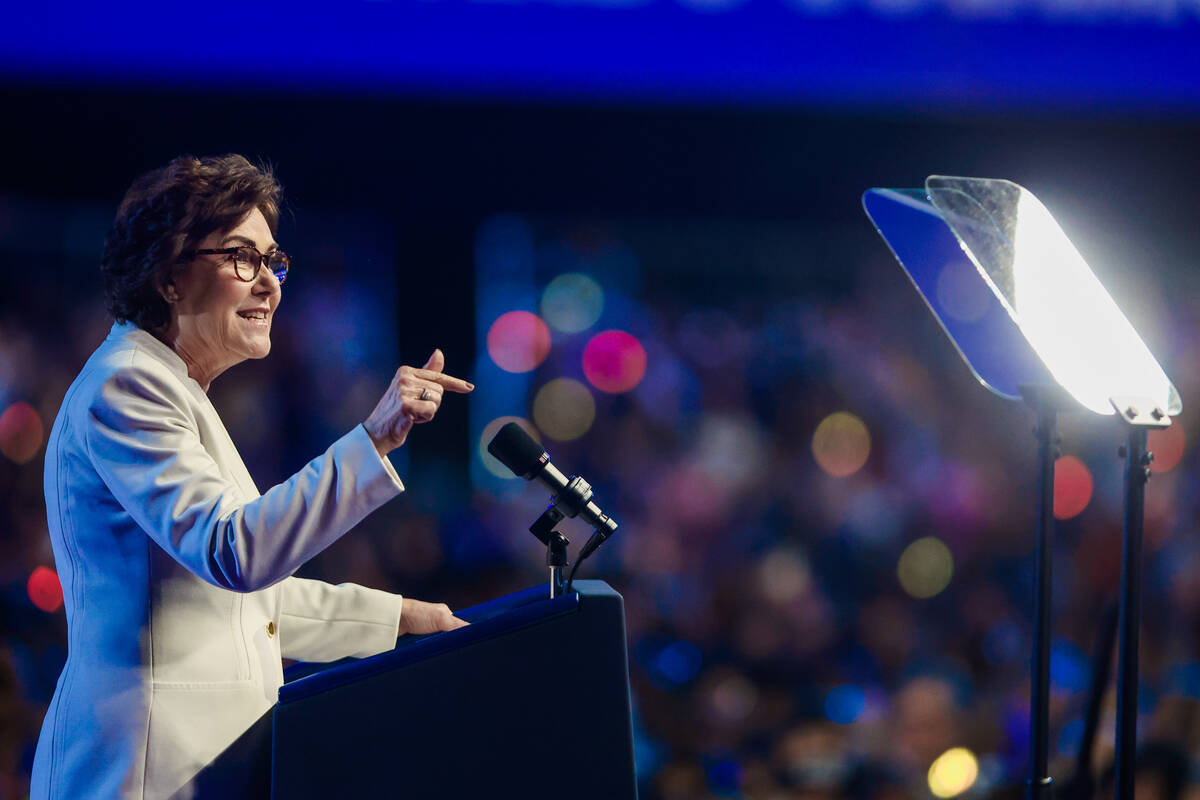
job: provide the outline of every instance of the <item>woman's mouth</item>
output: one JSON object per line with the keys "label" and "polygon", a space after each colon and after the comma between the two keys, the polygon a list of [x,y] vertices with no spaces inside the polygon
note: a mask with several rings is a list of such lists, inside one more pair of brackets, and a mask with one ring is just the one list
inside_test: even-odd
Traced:
{"label": "woman's mouth", "polygon": [[237,312],[239,316],[253,324],[265,327],[268,323],[268,311],[260,309],[241,311]]}

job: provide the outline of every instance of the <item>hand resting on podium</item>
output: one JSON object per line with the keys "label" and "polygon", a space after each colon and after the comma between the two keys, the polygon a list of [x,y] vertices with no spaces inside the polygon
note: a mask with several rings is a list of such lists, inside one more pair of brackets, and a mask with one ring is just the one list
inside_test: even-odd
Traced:
{"label": "hand resting on podium", "polygon": [[471,624],[455,616],[445,603],[430,603],[406,597],[402,601],[398,636],[409,634],[427,634],[453,630]]}

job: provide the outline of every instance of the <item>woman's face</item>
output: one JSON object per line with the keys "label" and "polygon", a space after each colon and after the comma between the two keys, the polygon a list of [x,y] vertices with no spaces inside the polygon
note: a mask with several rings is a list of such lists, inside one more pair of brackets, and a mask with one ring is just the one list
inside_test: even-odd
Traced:
{"label": "woman's face", "polygon": [[[172,326],[176,333],[173,344],[182,357],[210,380],[225,369],[246,359],[266,357],[270,350],[270,332],[274,312],[281,298],[280,284],[271,271],[263,265],[254,280],[247,282],[238,278],[233,261],[229,255],[199,255],[175,276],[174,287],[177,298],[172,304]],[[265,254],[277,248],[267,222],[259,209],[254,209],[232,230],[211,234],[196,249],[214,249],[250,245]]]}

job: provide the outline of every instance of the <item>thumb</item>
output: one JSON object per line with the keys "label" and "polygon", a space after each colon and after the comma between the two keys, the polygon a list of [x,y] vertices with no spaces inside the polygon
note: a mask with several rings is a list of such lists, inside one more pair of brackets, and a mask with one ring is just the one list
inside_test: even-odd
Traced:
{"label": "thumb", "polygon": [[440,349],[435,349],[429,358],[424,368],[424,369],[436,372],[442,372],[444,365],[444,355]]}

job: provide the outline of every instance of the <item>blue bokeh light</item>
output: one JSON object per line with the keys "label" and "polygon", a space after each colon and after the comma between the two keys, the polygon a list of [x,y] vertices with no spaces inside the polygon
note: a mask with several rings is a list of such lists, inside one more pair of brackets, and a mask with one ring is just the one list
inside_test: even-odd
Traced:
{"label": "blue bokeh light", "polygon": [[866,697],[862,688],[854,685],[841,685],[829,691],[826,695],[824,703],[825,714],[832,721],[839,724],[849,724],[854,722],[861,716],[866,704]]}

